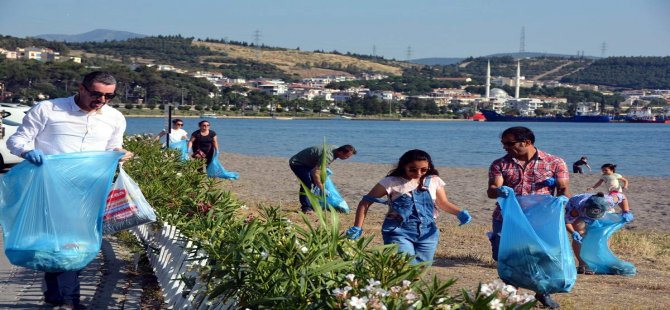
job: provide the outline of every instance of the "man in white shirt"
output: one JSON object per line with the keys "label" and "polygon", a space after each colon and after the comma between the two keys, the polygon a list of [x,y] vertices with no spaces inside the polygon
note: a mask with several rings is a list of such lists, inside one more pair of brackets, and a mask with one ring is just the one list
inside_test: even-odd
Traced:
{"label": "man in white shirt", "polygon": [[[122,149],[123,136],[126,126],[125,118],[119,111],[106,104],[115,97],[116,79],[107,72],[95,71],[86,75],[79,87],[79,93],[72,97],[41,101],[29,110],[17,132],[8,139],[7,145],[11,153],[20,156],[36,165],[42,165],[44,155],[89,151],[107,151],[118,150],[127,153],[120,161],[129,160],[133,154]],[[44,294],[45,302],[51,305],[82,309],[79,299],[79,271],[45,272],[46,290]]]}

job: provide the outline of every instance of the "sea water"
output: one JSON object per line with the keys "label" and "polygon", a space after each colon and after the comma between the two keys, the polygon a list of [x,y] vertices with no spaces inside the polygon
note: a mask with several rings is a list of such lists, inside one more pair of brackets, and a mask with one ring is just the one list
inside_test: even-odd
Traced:
{"label": "sea water", "polygon": [[[530,123],[451,121],[374,121],[352,120],[292,120],[220,118],[207,120],[211,123],[211,129],[217,132],[218,141],[221,151],[251,155],[283,157],[287,159],[305,147],[327,143],[336,145],[353,144],[359,153],[348,160],[360,162],[394,164],[405,151],[412,149],[422,149],[428,152],[437,166],[488,168],[491,162],[505,154],[500,141],[502,131],[511,126],[525,126],[532,129],[536,136],[535,144],[539,149],[564,158],[570,170],[573,162],[586,155],[595,174],[603,163],[615,163],[618,172],[624,175],[670,177],[670,124],[602,123]],[[157,133],[167,126],[167,118],[127,118],[127,134]],[[199,118],[184,118],[184,129],[190,133],[198,129]]]}

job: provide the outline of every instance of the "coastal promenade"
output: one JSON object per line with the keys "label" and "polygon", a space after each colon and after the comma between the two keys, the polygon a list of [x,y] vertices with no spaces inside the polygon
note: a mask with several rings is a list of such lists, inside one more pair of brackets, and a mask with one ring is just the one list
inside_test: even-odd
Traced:
{"label": "coastal promenade", "polygon": [[[134,276],[134,266],[132,254],[126,250],[112,237],[104,237],[102,244],[102,248],[97,258],[86,267],[80,275],[81,287],[81,303],[89,309],[141,309],[141,303],[142,289],[139,276]],[[3,251],[0,255],[0,309],[55,309],[43,303],[43,272],[11,265]],[[4,250],[4,242],[0,240],[0,244]]]}

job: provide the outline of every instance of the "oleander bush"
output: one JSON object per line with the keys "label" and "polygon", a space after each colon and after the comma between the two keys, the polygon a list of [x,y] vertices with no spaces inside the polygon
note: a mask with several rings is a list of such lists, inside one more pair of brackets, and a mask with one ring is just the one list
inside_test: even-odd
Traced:
{"label": "oleander bush", "polygon": [[[154,207],[161,222],[167,222],[177,227],[209,257],[209,264],[197,270],[199,279],[206,282],[210,299],[231,302],[238,309],[256,309],[263,308],[286,309],[527,309],[535,305],[531,297],[512,297],[509,287],[483,284],[474,292],[463,291],[458,295],[449,295],[455,280],[442,281],[435,278],[430,281],[420,280],[427,267],[422,264],[410,264],[412,258],[398,253],[396,246],[371,246],[372,237],[351,241],[342,234],[337,213],[322,209],[310,193],[309,198],[315,203],[316,223],[303,216],[302,223],[293,223],[275,206],[259,206],[255,213],[215,185],[219,182],[229,182],[209,178],[201,171],[204,163],[197,160],[181,161],[177,151],[161,149],[161,144],[149,136],[131,136],[125,140],[126,148],[135,153],[135,158],[125,164],[125,170],[139,184],[146,199]],[[192,282],[192,277],[181,275],[188,283]]]}

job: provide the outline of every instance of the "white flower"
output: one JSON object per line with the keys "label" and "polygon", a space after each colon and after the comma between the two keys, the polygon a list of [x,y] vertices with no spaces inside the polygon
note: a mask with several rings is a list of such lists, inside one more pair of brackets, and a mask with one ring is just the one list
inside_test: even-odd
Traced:
{"label": "white flower", "polygon": [[408,304],[410,304],[418,298],[418,295],[415,293],[411,291],[410,291],[405,294],[405,299],[406,299]]}
{"label": "white flower", "polygon": [[302,253],[306,253],[308,252],[308,248],[304,246],[302,247],[300,248],[302,249],[300,249]]}
{"label": "white flower", "polygon": [[409,287],[411,283],[411,281],[407,280],[403,280],[402,282],[402,286],[405,288]]}
{"label": "white flower", "polygon": [[390,292],[386,290],[379,288],[377,288],[373,290],[375,296],[384,297],[386,297],[390,295]]}
{"label": "white flower", "polygon": [[346,278],[349,282],[353,282],[355,278],[355,275],[353,274],[348,274],[345,276]]}
{"label": "white flower", "polygon": [[401,287],[397,286],[394,286],[390,288],[390,290],[392,293],[396,293],[396,294],[400,292],[401,291]]}
{"label": "white flower", "polygon": [[347,291],[344,290],[339,288],[337,288],[332,291],[333,295],[334,295],[339,298],[344,297],[346,295]]}
{"label": "white flower", "polygon": [[500,300],[496,298],[495,298],[489,302],[489,308],[492,310],[502,310],[503,306],[504,306]]}
{"label": "white flower", "polygon": [[270,255],[266,252],[264,251],[263,251],[260,253],[261,257],[266,258]]}
{"label": "white flower", "polygon": [[177,172],[176,175],[177,177],[181,177],[184,175],[180,172]]}
{"label": "white flower", "polygon": [[493,290],[501,290],[505,287],[505,283],[499,279],[496,279],[489,284]]}
{"label": "white flower", "polygon": [[248,207],[246,205],[242,205],[241,204],[240,209],[244,210],[248,210]]}
{"label": "white flower", "polygon": [[494,291],[488,284],[482,284],[480,288],[480,292],[486,296],[490,296]]}
{"label": "white flower", "polygon": [[376,285],[381,285],[381,282],[373,279],[368,279],[368,285],[361,291],[373,291]]}
{"label": "white flower", "polygon": [[508,296],[515,295],[517,291],[515,287],[510,285],[505,285],[501,292],[504,296]]}
{"label": "white flower", "polygon": [[348,301],[348,305],[354,309],[366,309],[366,305],[368,301],[368,298],[366,297],[358,298],[360,297],[354,296]]}

